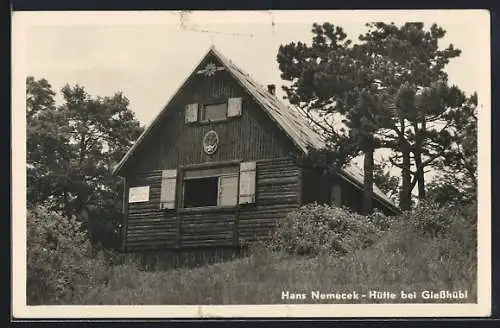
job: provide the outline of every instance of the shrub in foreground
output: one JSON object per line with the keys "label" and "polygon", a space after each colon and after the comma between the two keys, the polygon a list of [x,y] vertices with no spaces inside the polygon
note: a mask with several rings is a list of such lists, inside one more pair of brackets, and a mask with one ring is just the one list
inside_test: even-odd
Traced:
{"label": "shrub in foreground", "polygon": [[[29,225],[38,222],[38,226],[29,228],[29,280],[43,283],[27,289],[41,304],[117,304],[126,305],[157,304],[261,304],[282,303],[281,292],[287,290],[309,292],[313,290],[367,290],[377,288],[395,291],[460,289],[469,291],[469,298],[462,302],[474,302],[477,289],[476,218],[474,207],[439,209],[423,203],[418,208],[388,221],[382,217],[374,219],[327,206],[308,205],[291,214],[274,236],[270,249],[259,244],[252,247],[248,257],[225,263],[219,263],[199,268],[149,272],[141,270],[133,263],[106,265],[104,260],[88,258],[83,247],[72,249],[77,241],[85,242],[72,220],[41,211],[29,219]],[[34,245],[52,246],[53,255],[37,254]],[[62,234],[55,248],[46,236],[54,231]],[[50,218],[64,224],[47,227],[42,219]],[[69,283],[62,283],[63,289],[58,289],[58,277],[65,277]],[[305,250],[317,255],[311,257],[295,256]],[[35,293],[33,287],[45,287],[45,294]],[[329,235],[325,227],[332,227],[337,234]],[[426,224],[438,216],[438,223]],[[335,244],[329,240],[332,236],[338,239]],[[305,231],[306,227],[312,227],[313,232]],[[48,292],[55,292],[56,301]],[[380,231],[385,224],[387,231]],[[298,223],[300,217],[306,222]]]}
{"label": "shrub in foreground", "polygon": [[414,210],[402,214],[399,222],[407,222],[416,231],[428,237],[442,237],[458,233],[457,228],[469,231],[475,231],[477,224],[477,208],[476,204],[457,207],[443,207],[434,202],[428,201],[420,201]]}
{"label": "shrub in foreground", "polygon": [[91,258],[90,244],[87,235],[81,228],[81,223],[74,218],[69,218],[40,207],[27,210],[27,299],[29,305],[44,304],[64,304],[74,302],[90,288],[94,285],[101,283],[104,279],[106,267],[102,258]]}
{"label": "shrub in foreground", "polygon": [[312,203],[303,206],[293,211],[284,219],[279,221],[270,242],[270,247],[274,250],[281,251],[289,254],[306,255],[328,254],[337,255],[344,255],[356,249],[363,248],[370,246],[380,237],[381,231],[374,223],[366,217],[352,212],[346,209],[333,206]]}
{"label": "shrub in foreground", "polygon": [[[438,290],[468,290],[469,298],[459,302],[474,302],[476,293],[477,267],[475,251],[468,239],[473,233],[470,226],[464,227],[460,233],[452,227],[446,236],[434,237],[420,233],[408,222],[398,222],[392,225],[391,230],[384,234],[370,247],[354,250],[342,256],[327,254],[321,254],[311,257],[298,256],[274,252],[260,244],[252,245],[249,256],[238,260],[191,269],[185,269],[150,272],[139,271],[131,266],[115,266],[108,284],[99,286],[83,299],[84,304],[168,304],[175,305],[190,304],[263,304],[315,302],[309,299],[304,301],[282,300],[281,295],[282,291],[289,291],[309,293],[313,290],[330,291],[347,291],[388,290],[398,293],[402,290],[408,291]],[[387,302],[387,300],[366,300],[360,302]],[[409,302],[397,298],[394,302]],[[449,302],[454,300],[439,300],[436,302]]]}

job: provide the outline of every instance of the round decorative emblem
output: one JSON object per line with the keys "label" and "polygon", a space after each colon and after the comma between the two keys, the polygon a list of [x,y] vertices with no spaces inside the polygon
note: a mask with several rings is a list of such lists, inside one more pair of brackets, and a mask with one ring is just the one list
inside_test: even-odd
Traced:
{"label": "round decorative emblem", "polygon": [[212,76],[216,73],[217,69],[216,65],[212,63],[208,63],[206,66],[204,71],[206,76]]}
{"label": "round decorative emblem", "polygon": [[211,130],[206,133],[203,140],[203,147],[206,154],[211,155],[215,153],[217,151],[219,143],[219,139],[218,135],[215,131]]}

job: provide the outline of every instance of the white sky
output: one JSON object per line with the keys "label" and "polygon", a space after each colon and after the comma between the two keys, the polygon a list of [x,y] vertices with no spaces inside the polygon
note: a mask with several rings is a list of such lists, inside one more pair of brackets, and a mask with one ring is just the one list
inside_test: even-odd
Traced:
{"label": "white sky", "polygon": [[[57,92],[67,83],[83,85],[92,96],[110,96],[121,90],[130,101],[130,107],[142,123],[148,125],[167,103],[212,45],[262,84],[276,84],[278,96],[282,96],[280,73],[276,59],[279,45],[298,41],[312,43],[312,23],[329,22],[342,27],[350,39],[356,41],[359,35],[367,31],[366,23],[376,21],[393,22],[399,25],[408,22],[423,22],[428,29],[435,22],[447,31],[439,46],[443,48],[451,44],[462,51],[460,57],[453,59],[447,67],[450,81],[468,93],[478,92],[480,105],[484,102],[488,109],[490,95],[489,46],[489,16],[486,10],[325,10],[321,11],[238,11],[170,12],[162,11],[132,12],[24,12],[15,14],[13,22],[14,40],[25,57],[24,73],[37,79],[46,78]],[[383,160],[388,154],[384,149],[376,153],[376,161]],[[360,163],[361,157],[354,161]]]}
{"label": "white sky", "polygon": [[440,46],[444,47],[451,43],[463,51],[461,56],[450,63],[447,70],[451,81],[467,92],[478,91],[478,83],[486,77],[475,67],[485,49],[479,42],[481,34],[485,32],[480,21],[488,18],[485,11],[449,11],[321,11],[191,12],[183,15],[179,12],[51,13],[38,12],[30,18],[25,37],[27,75],[33,75],[36,79],[45,78],[53,85],[54,90],[59,91],[66,83],[83,85],[91,95],[107,96],[121,90],[130,101],[130,107],[142,123],[148,124],[162,108],[208,50],[213,45],[262,84],[275,83],[281,95],[281,82],[276,56],[279,45],[295,41],[311,42],[311,28],[313,22],[329,22],[342,27],[351,39],[356,40],[358,35],[366,31],[365,23],[371,21],[382,21],[400,23],[411,21],[423,21],[428,28],[434,21],[448,32]]}

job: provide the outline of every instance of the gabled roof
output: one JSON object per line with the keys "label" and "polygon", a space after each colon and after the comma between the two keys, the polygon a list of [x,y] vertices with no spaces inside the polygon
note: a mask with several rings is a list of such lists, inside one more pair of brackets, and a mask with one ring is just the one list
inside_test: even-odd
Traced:
{"label": "gabled roof", "polygon": [[[318,133],[307,123],[307,119],[297,110],[288,106],[281,101],[274,95],[268,92],[266,88],[251,78],[249,74],[243,71],[230,60],[212,46],[200,63],[208,56],[213,55],[218,59],[230,74],[253,98],[261,107],[269,117],[289,138],[297,147],[307,154],[309,146],[318,149],[325,147],[325,142],[322,136]],[[135,143],[114,169],[113,174],[118,174],[129,159],[146,137],[159,122],[170,102],[170,100],[165,107],[150,125],[141,135]],[[363,172],[359,167],[354,164],[349,164],[342,172],[341,177],[358,187],[363,187]],[[374,184],[373,189],[375,198],[383,202],[394,210],[398,210],[394,204],[381,189]],[[186,84],[186,80],[179,90]]]}
{"label": "gabled roof", "polygon": [[318,149],[325,145],[323,138],[310,127],[305,118],[301,117],[300,113],[292,108],[287,106],[275,96],[270,93],[266,88],[257,82],[247,73],[242,70],[214,48],[210,50],[218,57],[229,72],[242,86],[257,101],[270,117],[300,149],[307,153],[308,145]]}

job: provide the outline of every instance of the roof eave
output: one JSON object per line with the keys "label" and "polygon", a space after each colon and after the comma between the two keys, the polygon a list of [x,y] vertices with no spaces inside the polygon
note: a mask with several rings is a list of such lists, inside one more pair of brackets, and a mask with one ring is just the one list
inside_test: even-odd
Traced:
{"label": "roof eave", "polygon": [[130,159],[135,151],[144,140],[151,132],[158,123],[166,111],[168,106],[179,92],[182,90],[193,75],[193,73],[196,69],[203,61],[209,54],[215,50],[212,45],[209,50],[196,65],[188,76],[184,80],[183,82],[173,94],[163,107],[161,111],[147,127],[143,132],[138,138],[134,144],[124,156],[120,161],[115,168],[112,173],[113,176],[120,175],[124,167]]}
{"label": "roof eave", "polygon": [[[264,109],[267,106],[262,101],[251,92],[234,72],[227,62],[229,60],[214,48],[211,48],[211,51],[218,57],[232,77],[237,81],[244,90],[247,90],[248,93],[252,98],[255,101]],[[308,152],[307,148],[299,144],[274,117],[265,110],[264,111],[267,115],[273,122],[288,138],[299,150],[305,154],[309,153]]]}
{"label": "roof eave", "polygon": [[[401,213],[401,211],[396,205],[380,196],[375,193],[373,193],[373,197],[385,205],[391,210],[396,213]],[[342,170],[340,174],[339,175],[347,181],[349,182],[359,189],[362,189],[358,180],[352,177],[346,172]]]}

